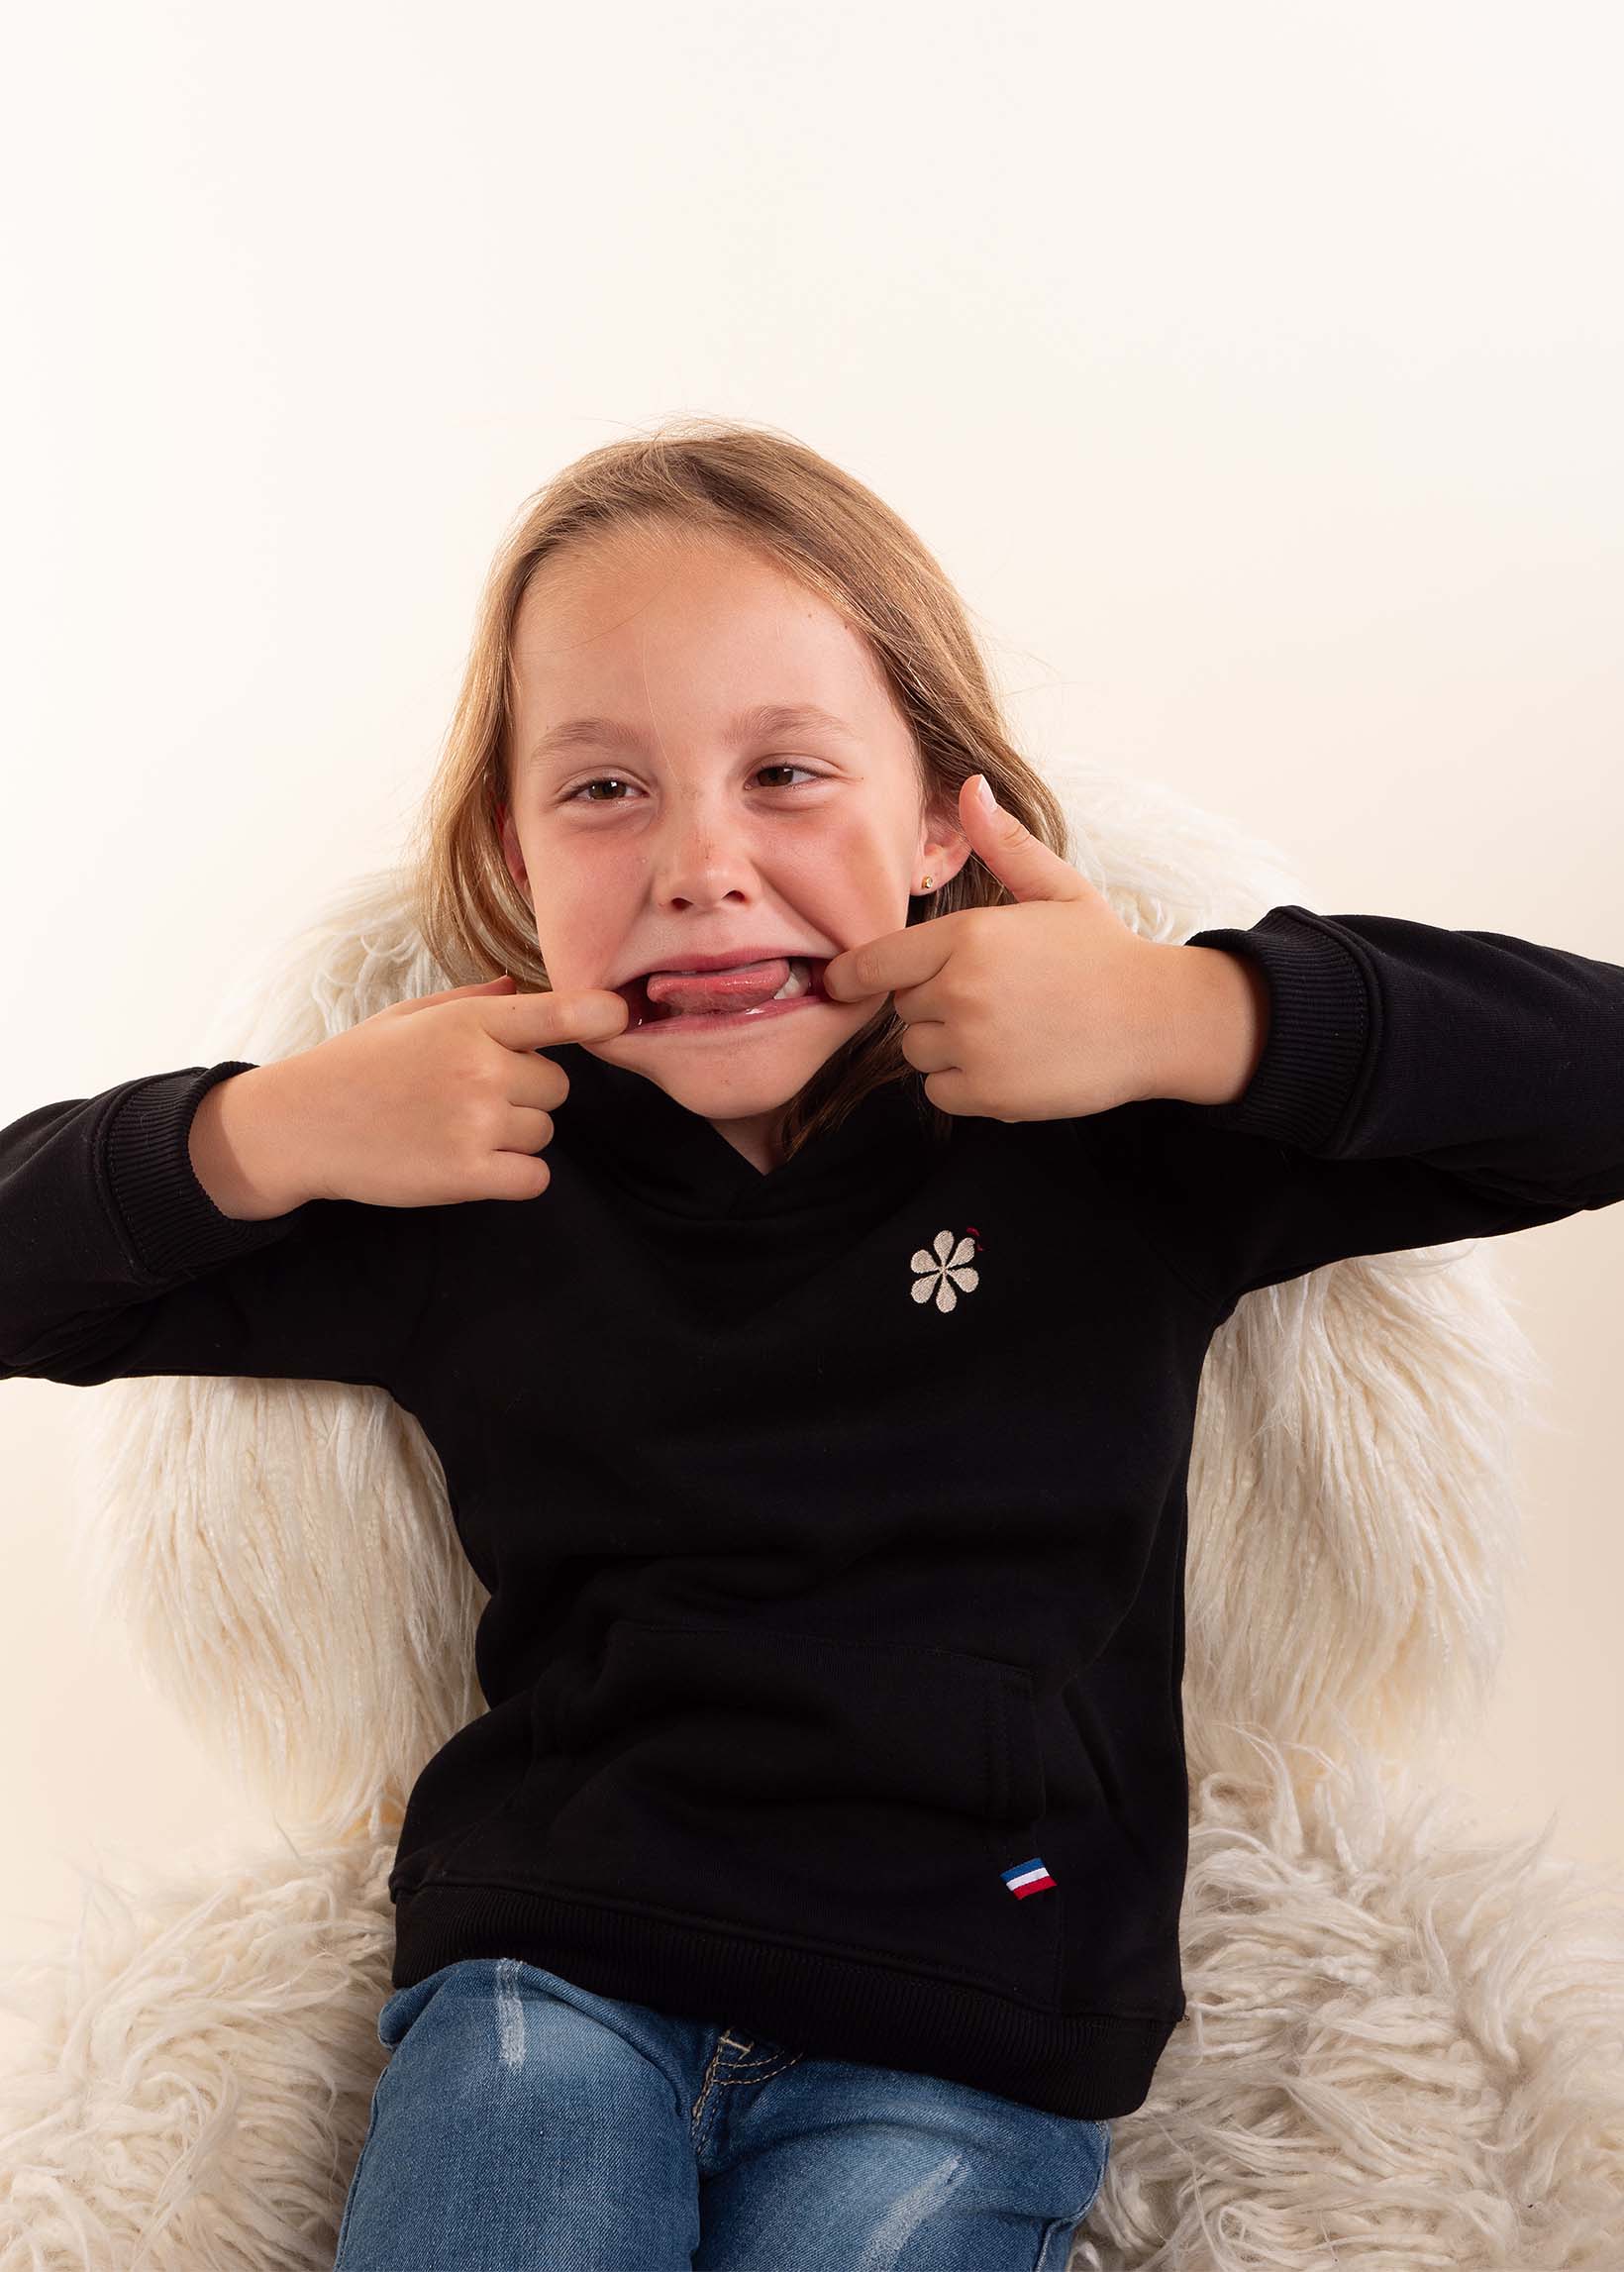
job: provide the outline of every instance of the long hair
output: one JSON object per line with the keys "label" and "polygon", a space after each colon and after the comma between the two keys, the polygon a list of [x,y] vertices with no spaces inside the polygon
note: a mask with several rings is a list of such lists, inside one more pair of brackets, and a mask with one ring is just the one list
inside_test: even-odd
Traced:
{"label": "long hair", "polygon": [[[499,814],[512,800],[514,684],[511,632],[533,575],[553,557],[596,537],[674,530],[729,537],[751,548],[825,601],[866,640],[911,730],[923,793],[956,811],[964,779],[983,772],[1000,803],[1062,857],[1069,857],[1066,814],[1053,790],[1013,748],[968,613],[939,564],[900,517],[861,482],[807,447],[770,428],[709,419],[682,419],[587,453],[522,505],[485,577],[457,707],[414,829],[405,875],[414,918],[426,947],[454,986],[511,974],[520,989],[550,987],[532,913],[503,857]],[[890,1003],[833,1054],[787,1105],[780,1139],[786,1160],[813,1134],[835,1128],[869,1090],[897,1079],[913,1083],[921,1114],[945,1140],[953,1119],[930,1101],[902,1047],[907,1028]],[[908,924],[1011,896],[973,854],[946,885],[909,900]]]}

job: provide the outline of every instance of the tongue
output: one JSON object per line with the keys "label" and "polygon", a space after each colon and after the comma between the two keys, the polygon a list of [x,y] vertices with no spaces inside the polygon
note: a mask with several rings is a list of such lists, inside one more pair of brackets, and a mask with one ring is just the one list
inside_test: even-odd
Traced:
{"label": "tongue", "polygon": [[777,958],[720,971],[686,975],[670,972],[649,974],[646,984],[650,1002],[673,1015],[728,1012],[752,1008],[770,999],[787,982],[791,967],[789,959]]}

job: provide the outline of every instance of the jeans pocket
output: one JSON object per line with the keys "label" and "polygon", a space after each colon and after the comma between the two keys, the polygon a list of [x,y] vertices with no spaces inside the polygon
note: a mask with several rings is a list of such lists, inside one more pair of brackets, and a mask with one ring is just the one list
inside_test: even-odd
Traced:
{"label": "jeans pocket", "polygon": [[482,1958],[463,1958],[452,1961],[394,1993],[381,2008],[376,2025],[378,2040],[389,2048],[392,2058],[407,2033],[432,2000],[455,1973],[490,1974],[497,1960]]}

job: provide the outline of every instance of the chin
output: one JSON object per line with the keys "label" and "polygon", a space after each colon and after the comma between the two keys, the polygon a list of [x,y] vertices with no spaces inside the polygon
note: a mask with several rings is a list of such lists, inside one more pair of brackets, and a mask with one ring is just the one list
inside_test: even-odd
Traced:
{"label": "chin", "polygon": [[824,1031],[834,1022],[827,1002],[821,1011],[767,1021],[777,1032],[734,1028],[733,1037],[674,1035],[649,1040],[645,1029],[581,1045],[616,1066],[647,1077],[684,1106],[707,1117],[744,1117],[775,1111],[788,1103],[849,1038],[847,1031]]}

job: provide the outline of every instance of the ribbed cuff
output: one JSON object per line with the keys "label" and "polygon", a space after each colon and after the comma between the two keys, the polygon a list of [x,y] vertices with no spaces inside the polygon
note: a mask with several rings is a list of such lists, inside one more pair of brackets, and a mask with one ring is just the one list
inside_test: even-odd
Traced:
{"label": "ribbed cuff", "polygon": [[1269,1027],[1258,1065],[1244,1094],[1227,1104],[1190,1107],[1219,1126],[1282,1140],[1310,1153],[1327,1153],[1356,1088],[1371,1032],[1371,1008],[1366,970],[1357,955],[1308,908],[1288,904],[1272,908],[1252,928],[1215,928],[1193,934],[1184,944],[1216,948],[1247,956],[1266,974],[1270,999]]}
{"label": "ribbed cuff", "polygon": [[254,1067],[249,1061],[226,1061],[207,1068],[189,1068],[140,1081],[115,1102],[104,1125],[101,1175],[138,1263],[157,1280],[180,1280],[287,1235],[304,1208],[254,1221],[229,1217],[217,1206],[197,1177],[190,1158],[189,1139],[193,1117],[205,1094],[218,1083]]}

